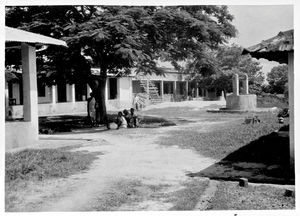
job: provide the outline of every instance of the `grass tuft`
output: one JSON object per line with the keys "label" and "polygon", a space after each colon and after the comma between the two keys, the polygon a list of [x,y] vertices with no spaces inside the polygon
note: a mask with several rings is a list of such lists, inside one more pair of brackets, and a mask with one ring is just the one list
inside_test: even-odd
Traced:
{"label": "grass tuft", "polygon": [[33,180],[42,180],[46,178],[51,178],[66,177],[78,171],[86,170],[99,153],[92,153],[74,152],[64,151],[60,149],[27,149],[22,151],[14,153],[6,153],[5,162],[5,181],[8,182],[14,181],[18,179]]}

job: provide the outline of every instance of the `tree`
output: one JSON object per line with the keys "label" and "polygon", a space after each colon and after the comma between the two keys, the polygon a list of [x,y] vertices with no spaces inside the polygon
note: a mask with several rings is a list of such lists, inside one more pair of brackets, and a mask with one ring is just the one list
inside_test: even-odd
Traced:
{"label": "tree", "polygon": [[[13,27],[20,27],[35,32],[66,40],[69,47],[64,50],[53,47],[39,53],[39,60],[44,63],[42,70],[52,73],[52,81],[61,76],[69,82],[86,81],[96,95],[95,99],[99,105],[97,111],[97,121],[106,122],[105,86],[108,73],[119,75],[126,75],[134,68],[137,73],[161,73],[155,62],[159,59],[170,61],[178,70],[182,69],[176,62],[188,59],[194,61],[205,54],[206,49],[214,49],[235,35],[236,30],[231,23],[233,16],[229,14],[226,6],[188,6],[166,7],[133,7],[125,6],[121,7],[105,6],[63,6],[57,7],[53,6],[41,7],[11,7],[6,10],[6,24]],[[100,76],[93,76],[90,69],[92,65],[100,68]]]}
{"label": "tree", "polygon": [[288,82],[288,67],[285,63],[284,65],[281,65],[273,67],[269,73],[267,74],[268,88],[269,92],[273,94],[275,93],[277,94],[281,94],[285,93],[286,89],[287,89],[286,86]]}
{"label": "tree", "polygon": [[209,89],[213,88],[219,91],[224,91],[226,96],[226,92],[232,91],[232,74],[238,74],[241,76],[247,74],[249,78],[249,93],[261,93],[261,87],[264,81],[264,76],[259,62],[252,59],[250,55],[242,55],[242,47],[235,45],[230,46],[221,46],[216,50],[207,50],[206,55],[202,57],[199,61],[201,65],[205,65],[202,61],[209,62],[205,68],[197,67],[191,68],[189,64],[188,70],[192,70],[194,72],[194,76],[200,83],[204,87]]}

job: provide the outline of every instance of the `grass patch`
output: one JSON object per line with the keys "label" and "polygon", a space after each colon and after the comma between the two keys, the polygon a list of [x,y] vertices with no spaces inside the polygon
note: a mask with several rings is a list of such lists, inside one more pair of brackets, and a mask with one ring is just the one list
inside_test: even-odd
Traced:
{"label": "grass patch", "polygon": [[255,186],[249,185],[247,188],[238,186],[238,183],[228,182],[221,182],[218,186],[217,192],[212,200],[210,205],[209,210],[263,210],[295,209],[295,197],[288,197],[284,196],[285,189],[262,185],[263,186]]}
{"label": "grass patch", "polygon": [[137,188],[142,186],[141,182],[140,181],[128,180],[125,180],[114,183],[113,185],[108,191],[103,193],[100,198],[98,198],[96,203],[92,208],[93,210],[98,211],[113,211],[117,210],[119,209],[117,208],[126,203],[136,202],[136,201],[140,200],[141,193],[140,192]]}
{"label": "grass patch", "polygon": [[66,177],[79,171],[86,170],[92,162],[92,161],[96,159],[99,153],[70,152],[65,150],[59,149],[27,149],[22,151],[14,153],[6,153],[5,158],[5,181],[8,183],[14,181],[18,179],[31,180],[42,180],[46,178],[55,178]]}
{"label": "grass patch", "polygon": [[[159,144],[166,145],[177,145],[183,148],[191,148],[203,155],[209,157],[216,159],[221,159],[236,150],[252,141],[257,139],[262,136],[269,134],[275,130],[279,129],[280,125],[277,123],[277,119],[276,115],[268,113],[270,114],[262,114],[258,117],[261,119],[261,123],[255,124],[243,124],[243,120],[238,120],[220,124],[215,124],[210,132],[200,133],[202,132],[196,132],[194,128],[188,128],[184,130],[178,131],[178,130],[170,132],[170,136],[166,139],[161,140]],[[224,118],[225,116],[229,116],[232,114],[223,114],[219,117]]]}
{"label": "grass patch", "polygon": [[258,96],[257,99],[257,107],[262,108],[266,108],[277,107],[283,109],[283,108],[287,108],[289,106],[288,103],[288,99],[287,99],[283,97],[279,97],[275,95],[273,95],[269,94],[271,95],[266,95]]}
{"label": "grass patch", "polygon": [[196,180],[192,180],[192,181],[185,184],[185,188],[175,192],[171,195],[172,197],[167,202],[171,202],[175,205],[169,210],[181,211],[186,210],[194,210],[205,189],[208,185],[208,180],[200,182]]}

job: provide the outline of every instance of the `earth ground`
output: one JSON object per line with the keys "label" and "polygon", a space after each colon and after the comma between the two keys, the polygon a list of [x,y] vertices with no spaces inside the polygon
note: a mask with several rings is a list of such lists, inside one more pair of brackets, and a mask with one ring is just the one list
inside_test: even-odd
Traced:
{"label": "earth ground", "polygon": [[[279,139],[272,132],[279,130],[281,126],[277,122],[276,114],[268,113],[259,113],[260,123],[255,125],[242,123],[251,113],[237,114],[207,113],[206,109],[219,107],[223,104],[193,102],[187,102],[158,105],[138,113],[141,117],[143,123],[140,128],[115,130],[107,130],[103,127],[92,128],[84,127],[75,127],[67,132],[54,132],[54,134],[41,134],[39,144],[33,147],[42,151],[51,149],[63,152],[90,154],[92,161],[86,161],[84,166],[79,166],[78,171],[69,173],[68,175],[41,179],[31,178],[22,178],[6,181],[6,211],[113,211],[170,210],[214,210],[295,209],[295,196],[286,196],[286,190],[295,190],[293,176],[282,171],[286,170],[285,157],[285,145],[279,145],[273,142]],[[248,187],[240,187],[237,180],[241,177],[247,177],[250,182]],[[262,146],[255,143],[273,143],[273,152],[268,151],[270,156],[260,153],[270,149],[269,145]],[[287,143],[286,138],[279,143]],[[85,118],[76,116],[77,120]],[[247,155],[250,149],[252,154]]]}

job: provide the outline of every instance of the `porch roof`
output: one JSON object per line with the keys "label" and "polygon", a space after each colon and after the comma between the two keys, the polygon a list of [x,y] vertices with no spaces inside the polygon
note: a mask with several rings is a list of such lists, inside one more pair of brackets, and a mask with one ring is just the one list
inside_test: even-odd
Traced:
{"label": "porch roof", "polygon": [[5,30],[5,41],[8,42],[24,42],[44,45],[56,45],[68,47],[65,41],[38,34],[14,28],[8,27],[6,25]]}
{"label": "porch roof", "polygon": [[266,40],[264,40],[260,43],[250,47],[243,50],[242,54],[248,54],[248,53],[253,57],[258,59],[260,58],[264,58],[271,61],[276,61],[280,63],[288,63],[288,53],[294,51],[294,29],[282,32],[279,32],[278,35]]}

